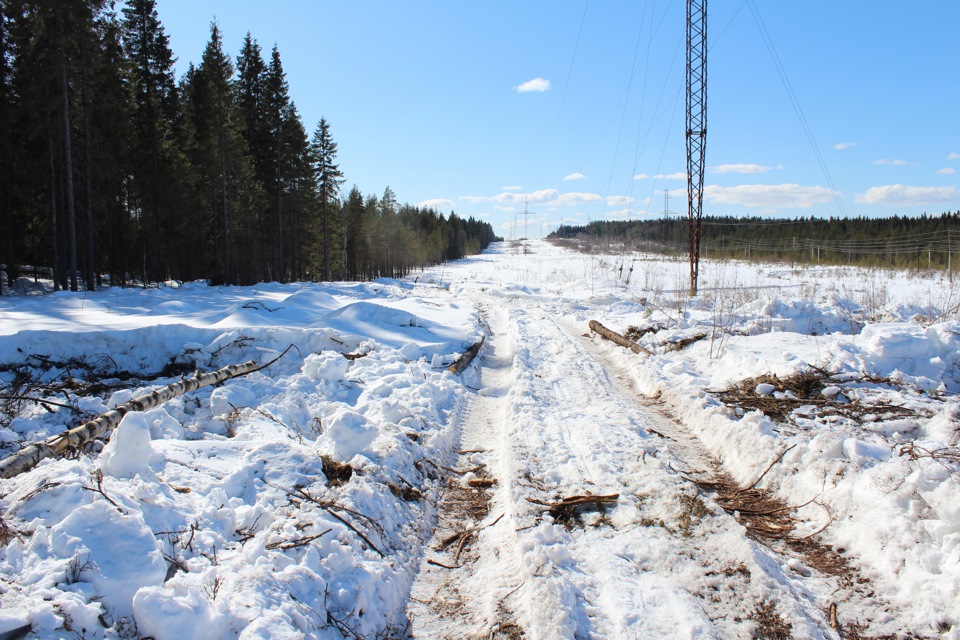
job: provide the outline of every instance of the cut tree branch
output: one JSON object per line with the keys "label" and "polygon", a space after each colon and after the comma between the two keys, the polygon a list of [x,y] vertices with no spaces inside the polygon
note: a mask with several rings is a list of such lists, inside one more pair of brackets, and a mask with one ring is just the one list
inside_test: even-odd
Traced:
{"label": "cut tree branch", "polygon": [[605,327],[596,320],[589,321],[589,328],[602,337],[619,345],[629,349],[635,353],[639,353],[643,352],[649,355],[654,355],[650,350],[627,338],[622,335],[611,330]]}
{"label": "cut tree branch", "polygon": [[59,457],[78,451],[86,444],[115,428],[127,413],[152,409],[171,399],[200,388],[221,383],[229,379],[249,374],[269,367],[285,355],[295,345],[291,345],[267,364],[259,364],[253,360],[225,367],[215,371],[197,374],[136,398],[79,426],[36,443],[28,445],[15,454],[0,461],[0,478],[10,478],[30,470],[46,458]]}

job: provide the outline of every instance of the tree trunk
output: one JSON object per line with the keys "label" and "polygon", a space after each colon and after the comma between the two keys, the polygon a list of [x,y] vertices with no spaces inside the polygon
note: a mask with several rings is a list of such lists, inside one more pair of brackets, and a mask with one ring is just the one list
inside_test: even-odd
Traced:
{"label": "tree trunk", "polygon": [[485,337],[481,337],[481,339],[470,347],[461,357],[448,368],[449,371],[454,374],[459,374],[467,367],[478,353],[485,341]]}
{"label": "tree trunk", "polygon": [[651,351],[633,341],[628,339],[621,335],[605,327],[594,319],[589,322],[589,328],[604,338],[624,347],[629,349],[635,353],[645,352],[649,355],[654,355]]}
{"label": "tree trunk", "polygon": [[73,175],[71,124],[68,87],[65,52],[65,36],[63,32],[62,16],[59,16],[58,23],[60,40],[59,55],[61,82],[63,116],[62,120],[64,141],[64,167],[66,190],[66,199],[69,235],[68,239],[69,249],[70,289],[75,292],[79,290],[77,278],[77,246]]}
{"label": "tree trunk", "polygon": [[0,461],[0,478],[10,478],[34,468],[43,459],[60,456],[79,451],[84,445],[117,427],[124,415],[133,411],[146,411],[180,395],[236,377],[248,374],[268,367],[284,355],[286,351],[267,364],[260,365],[253,360],[186,378],[145,395],[137,397],[91,421],[37,443],[26,446],[14,455]]}

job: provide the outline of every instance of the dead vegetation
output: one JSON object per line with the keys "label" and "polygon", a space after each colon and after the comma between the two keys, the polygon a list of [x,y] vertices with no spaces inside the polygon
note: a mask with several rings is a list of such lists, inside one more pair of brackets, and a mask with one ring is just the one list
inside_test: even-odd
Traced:
{"label": "dead vegetation", "polygon": [[[442,515],[442,526],[446,531],[434,551],[449,551],[453,553],[452,562],[444,562],[434,559],[426,560],[429,564],[450,569],[459,568],[461,557],[468,545],[475,540],[480,530],[477,525],[489,515],[491,495],[485,490],[496,483],[496,479],[489,477],[486,466],[481,464],[467,469],[457,469],[434,465],[439,469],[444,470],[451,474],[447,479],[439,508]],[[465,480],[458,477],[469,473],[477,477]],[[485,526],[492,526],[499,522],[499,518]]]}
{"label": "dead vegetation", "polygon": [[[857,396],[864,394],[853,393],[851,385],[864,383],[893,385],[898,384],[891,379],[865,375],[850,379],[818,367],[812,367],[805,371],[782,377],[770,373],[748,378],[726,390],[708,391],[728,406],[746,411],[760,410],[766,416],[779,421],[796,423],[796,418],[812,419],[836,416],[857,420],[869,415],[877,419],[888,419],[918,416],[920,412],[916,409],[879,400],[874,402]],[[758,393],[757,388],[762,385],[771,385],[773,393]],[[832,386],[834,393],[825,396],[824,391]]]}
{"label": "dead vegetation", "polygon": [[599,511],[603,516],[607,505],[615,505],[619,498],[619,494],[597,495],[589,494],[577,495],[566,497],[554,502],[543,501],[527,497],[528,502],[546,507],[546,513],[551,516],[556,523],[562,524],[568,529],[583,525],[582,514],[586,511]]}
{"label": "dead vegetation", "polygon": [[328,487],[338,487],[347,483],[352,477],[354,469],[348,464],[338,462],[329,455],[321,455],[322,471],[327,480]]}

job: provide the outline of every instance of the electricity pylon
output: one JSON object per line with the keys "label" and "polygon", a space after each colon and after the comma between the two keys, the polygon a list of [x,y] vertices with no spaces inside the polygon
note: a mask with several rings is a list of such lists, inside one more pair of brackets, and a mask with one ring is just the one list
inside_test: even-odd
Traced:
{"label": "electricity pylon", "polygon": [[707,0],[687,0],[686,95],[686,143],[690,273],[690,292],[693,297],[697,294],[702,220],[702,197],[706,134],[707,88]]}

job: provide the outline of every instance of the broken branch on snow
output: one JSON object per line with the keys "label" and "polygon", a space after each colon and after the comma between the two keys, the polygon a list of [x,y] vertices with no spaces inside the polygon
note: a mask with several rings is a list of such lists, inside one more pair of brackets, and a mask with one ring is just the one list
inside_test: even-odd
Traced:
{"label": "broken branch on snow", "polygon": [[635,353],[639,353],[643,352],[649,355],[654,355],[650,350],[627,338],[622,335],[607,328],[594,319],[589,322],[589,328],[602,337],[619,345],[629,349]]}
{"label": "broken branch on snow", "polygon": [[239,364],[231,365],[212,372],[200,373],[129,401],[95,419],[62,433],[25,447],[15,454],[0,461],[0,478],[10,478],[30,470],[46,458],[62,456],[78,451],[86,444],[115,428],[126,414],[135,411],[145,411],[186,393],[267,368],[284,356],[295,345],[291,345],[278,356],[266,364],[259,364],[252,360]]}

